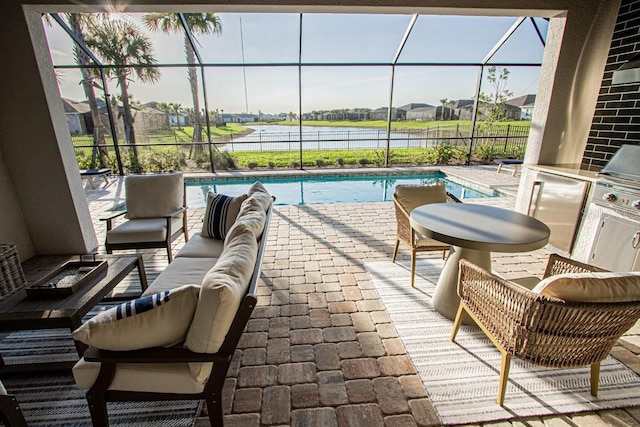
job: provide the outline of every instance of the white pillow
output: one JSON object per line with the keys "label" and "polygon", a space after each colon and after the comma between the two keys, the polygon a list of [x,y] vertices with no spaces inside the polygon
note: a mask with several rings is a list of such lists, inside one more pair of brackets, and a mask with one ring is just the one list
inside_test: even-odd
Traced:
{"label": "white pillow", "polygon": [[255,235],[256,239],[260,239],[264,231],[266,220],[266,213],[259,200],[257,200],[253,195],[243,202],[239,213],[233,226],[229,229],[225,239],[225,245],[245,229],[250,229]]}
{"label": "white pillow", "polygon": [[566,301],[581,302],[624,302],[640,300],[640,273],[594,272],[596,273],[568,273],[551,276],[539,282],[531,291],[550,297],[558,298]]}
{"label": "white pillow", "polygon": [[200,287],[196,285],[187,285],[136,299],[111,308],[95,316],[73,332],[74,339],[84,343],[101,349],[119,351],[125,351],[152,347],[171,346],[184,341],[195,312]]}
{"label": "white pillow", "polygon": [[234,223],[239,212],[242,204],[248,196],[245,194],[235,197],[209,192],[207,195],[207,202],[201,235],[205,237],[214,238],[220,240],[224,240],[228,231]]}
{"label": "white pillow", "polygon": [[227,244],[219,259],[203,279],[196,311],[184,345],[195,352],[213,353],[217,352],[222,344],[242,299],[248,288],[256,261],[258,248],[256,238],[251,230],[246,229]]}

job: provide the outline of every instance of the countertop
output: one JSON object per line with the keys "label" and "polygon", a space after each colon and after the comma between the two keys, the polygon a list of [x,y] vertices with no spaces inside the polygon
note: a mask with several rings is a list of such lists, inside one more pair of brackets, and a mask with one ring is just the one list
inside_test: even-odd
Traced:
{"label": "countertop", "polygon": [[524,167],[537,171],[550,173],[567,177],[590,182],[594,182],[598,179],[597,172],[591,171],[581,170],[579,164],[564,164],[562,165],[524,165]]}

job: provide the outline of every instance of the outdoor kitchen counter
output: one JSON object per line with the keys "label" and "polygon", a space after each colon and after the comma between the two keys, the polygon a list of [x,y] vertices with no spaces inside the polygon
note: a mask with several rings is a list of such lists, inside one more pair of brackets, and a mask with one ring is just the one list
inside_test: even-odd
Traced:
{"label": "outdoor kitchen counter", "polygon": [[561,165],[523,165],[528,169],[541,172],[545,172],[580,180],[594,183],[598,179],[597,172],[591,171],[581,170],[579,164],[565,164]]}

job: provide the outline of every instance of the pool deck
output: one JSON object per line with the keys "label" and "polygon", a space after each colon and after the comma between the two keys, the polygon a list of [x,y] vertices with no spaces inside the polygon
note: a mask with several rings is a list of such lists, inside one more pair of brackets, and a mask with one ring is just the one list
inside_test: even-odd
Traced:
{"label": "pool deck", "polygon": [[[440,423],[417,374],[410,374],[394,377],[404,392],[390,397],[377,394],[373,377],[352,378],[353,368],[365,368],[372,358],[377,363],[390,356],[410,362],[363,265],[364,260],[390,260],[396,236],[395,219],[391,202],[275,206],[264,256],[258,303],[229,371],[223,398],[226,416],[225,426],[257,427],[268,425],[315,426],[360,426],[364,412],[373,417],[366,423],[372,426],[436,426]],[[497,174],[495,165],[465,167],[407,168],[376,169],[372,168],[268,172],[270,176],[312,175],[333,172],[378,174],[393,171],[409,173],[438,170],[462,180],[502,192],[502,198],[465,199],[465,203],[481,203],[513,209],[519,178],[506,173]],[[480,424],[484,426],[640,426],[640,407],[577,414],[530,418]],[[492,254],[493,270],[508,278],[542,273],[549,253],[546,248],[532,252],[517,254]],[[104,241],[105,226],[98,219],[102,212],[124,202],[124,187],[122,178],[113,178],[107,187],[85,190],[99,243]],[[614,347],[612,354],[636,372],[640,373],[640,328],[637,324]],[[161,249],[141,250],[150,283],[167,266],[166,253]],[[205,208],[189,209],[188,218],[190,235],[200,230]],[[264,171],[224,172],[214,175],[221,178],[246,177],[257,180],[264,175]],[[383,406],[410,408],[395,414],[381,411],[378,399],[397,399],[397,404]],[[341,337],[339,343],[325,341],[322,334],[328,329],[352,332]],[[121,292],[137,286],[135,275],[131,275],[117,290]],[[289,378],[283,383],[268,375],[274,368]],[[313,362],[315,374],[311,377],[305,374],[309,362]],[[342,361],[350,359],[351,372],[346,376]],[[209,426],[208,419],[203,417],[195,422],[198,427]],[[185,243],[181,237],[174,242],[174,253]],[[401,248],[399,258],[409,259],[409,252]],[[367,333],[367,339],[363,341],[361,333]],[[420,257],[440,256],[425,254]]]}

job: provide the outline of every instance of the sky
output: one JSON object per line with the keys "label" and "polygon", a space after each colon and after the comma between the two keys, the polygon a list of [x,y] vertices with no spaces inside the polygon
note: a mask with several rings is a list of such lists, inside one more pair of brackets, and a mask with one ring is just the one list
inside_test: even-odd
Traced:
{"label": "sky", "polygon": [[[301,42],[301,59],[302,111],[363,107],[372,109],[389,105],[390,88],[392,69],[390,65],[397,52],[411,19],[411,15],[375,15],[303,14],[300,38],[300,14],[225,13],[218,15],[222,23],[222,33],[210,35],[195,34],[204,64],[227,65],[204,68],[209,110],[222,110],[229,113],[263,113],[298,112],[299,70],[297,65]],[[395,69],[393,106],[411,103],[441,104],[440,100],[470,99],[474,96],[478,66],[427,66],[401,65],[416,63],[452,64],[479,63],[516,21],[518,17],[478,17],[421,15],[417,20],[398,59]],[[153,85],[132,81],[129,91],[137,102],[176,102],[187,108],[193,105],[185,67],[161,67],[161,79]],[[526,19],[488,63],[510,62],[520,64],[541,62],[544,49],[530,21]],[[141,21],[142,14],[128,14],[115,17],[132,21],[151,39],[157,64],[185,64],[183,33],[166,34],[150,31]],[[54,65],[75,65],[71,40],[55,22],[45,28]],[[510,72],[507,87],[514,97],[537,92],[539,67],[508,66]],[[61,97],[79,101],[84,99],[79,70],[57,69]],[[281,64],[276,67],[242,67],[243,64]],[[113,81],[109,83],[110,94],[119,94],[119,89]],[[545,36],[547,21],[535,18]],[[484,81],[482,90],[489,93],[492,88]],[[349,62],[349,66],[321,65]]]}

